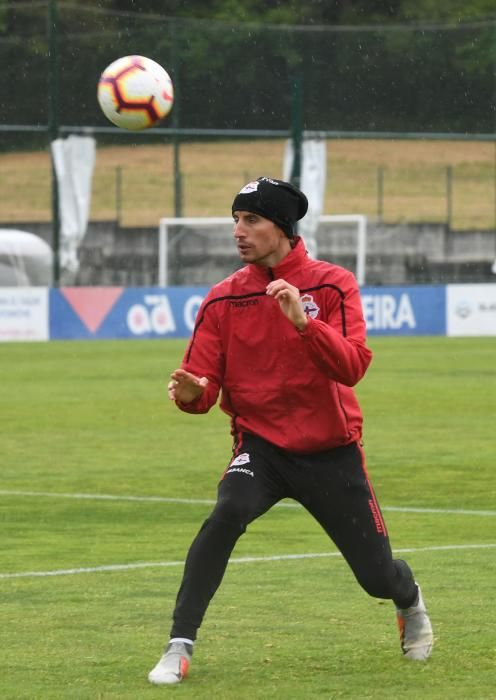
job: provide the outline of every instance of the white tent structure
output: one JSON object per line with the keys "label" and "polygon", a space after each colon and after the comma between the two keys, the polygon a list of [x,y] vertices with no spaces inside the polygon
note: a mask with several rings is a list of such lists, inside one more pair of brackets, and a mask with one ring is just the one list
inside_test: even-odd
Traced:
{"label": "white tent structure", "polygon": [[45,286],[51,286],[53,275],[52,267],[53,255],[51,247],[40,237],[31,233],[14,229],[0,229],[0,287]]}

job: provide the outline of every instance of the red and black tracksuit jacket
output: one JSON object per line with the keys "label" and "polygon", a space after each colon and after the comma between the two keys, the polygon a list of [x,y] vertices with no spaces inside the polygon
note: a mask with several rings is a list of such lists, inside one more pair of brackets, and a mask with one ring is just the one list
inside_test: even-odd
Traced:
{"label": "red and black tracksuit jacket", "polygon": [[[318,452],[359,440],[362,432],[362,415],[352,387],[362,378],[373,356],[365,343],[366,332],[358,285],[352,273],[338,266],[309,258],[300,238],[295,246],[277,267],[269,268],[249,264],[212,288],[199,309],[194,330],[181,366],[196,375],[208,377],[209,384],[202,396],[194,402],[178,406],[188,413],[204,413],[214,405],[221,391],[221,408],[231,417],[233,433],[246,432],[257,435],[288,451],[303,453]],[[277,301],[266,295],[266,287],[271,280],[282,278],[299,289],[309,322],[302,333],[284,316]]]}

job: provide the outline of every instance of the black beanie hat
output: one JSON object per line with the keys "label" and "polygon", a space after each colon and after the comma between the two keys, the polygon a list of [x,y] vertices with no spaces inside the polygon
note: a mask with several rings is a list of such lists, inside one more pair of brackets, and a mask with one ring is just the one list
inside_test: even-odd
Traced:
{"label": "black beanie hat", "polygon": [[288,182],[267,177],[259,177],[258,179],[249,183],[242,188],[233,201],[232,210],[233,216],[235,211],[247,211],[259,214],[272,221],[283,230],[288,238],[292,238],[294,234],[294,224],[306,214],[308,207],[307,197],[297,188]]}

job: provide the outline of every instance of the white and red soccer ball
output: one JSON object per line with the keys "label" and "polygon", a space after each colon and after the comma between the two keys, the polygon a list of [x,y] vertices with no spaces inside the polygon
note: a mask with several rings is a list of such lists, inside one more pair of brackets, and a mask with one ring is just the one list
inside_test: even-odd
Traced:
{"label": "white and red soccer ball", "polygon": [[170,77],[163,67],[154,61],[143,56],[129,55],[118,59],[112,63],[103,71],[98,84],[97,93],[98,101],[103,112],[108,119],[118,127],[133,130],[142,130],[156,125],[167,116],[173,106],[174,94],[173,84]]}

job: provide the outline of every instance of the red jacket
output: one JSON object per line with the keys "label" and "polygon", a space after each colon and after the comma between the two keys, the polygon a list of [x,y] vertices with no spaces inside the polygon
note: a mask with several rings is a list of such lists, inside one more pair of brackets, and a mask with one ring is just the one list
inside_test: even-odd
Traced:
{"label": "red jacket", "polygon": [[[181,367],[199,377],[206,376],[210,382],[201,397],[188,404],[177,404],[188,413],[204,413],[213,406],[222,389],[221,408],[231,417],[233,433],[246,432],[255,434],[287,450],[302,453],[316,452],[361,439],[362,415],[352,387],[362,378],[371,360],[372,354],[365,344],[365,328],[358,285],[350,272],[338,266],[308,258],[302,239],[274,269],[249,264],[210,289],[198,313],[195,327]],[[266,295],[266,287],[271,279],[282,278],[299,289],[309,322],[302,333],[284,316],[277,301]]]}

